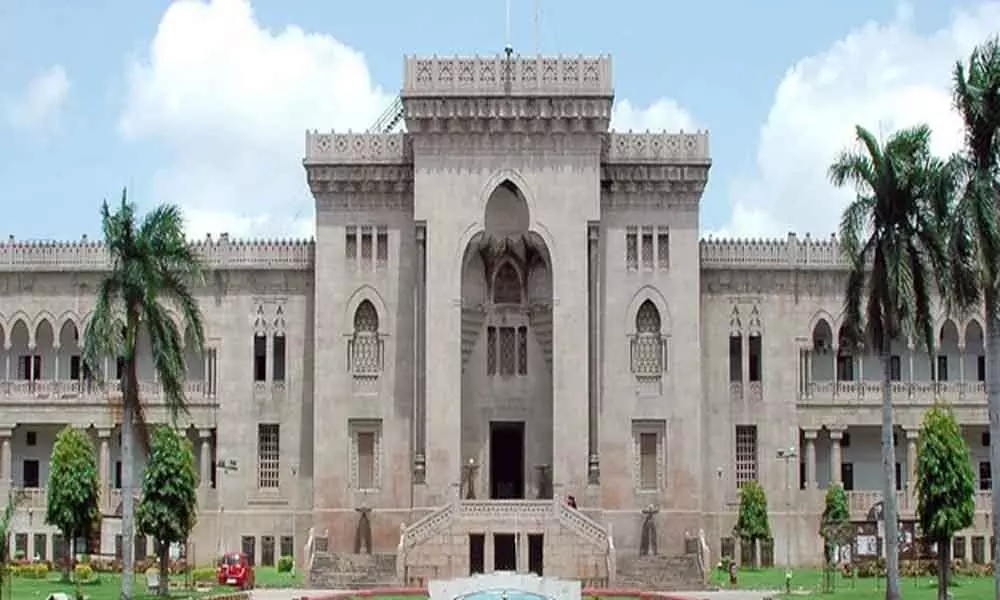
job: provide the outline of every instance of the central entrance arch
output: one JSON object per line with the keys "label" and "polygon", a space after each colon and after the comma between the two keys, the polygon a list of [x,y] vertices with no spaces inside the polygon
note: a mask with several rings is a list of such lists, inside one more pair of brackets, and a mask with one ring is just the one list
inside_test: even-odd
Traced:
{"label": "central entrance arch", "polygon": [[551,468],[553,456],[552,355],[552,272],[550,251],[540,235],[529,230],[531,221],[528,205],[520,189],[511,180],[503,180],[491,193],[484,209],[484,228],[473,236],[465,248],[462,263],[462,318],[461,339],[462,357],[461,406],[463,464],[481,465],[471,482],[473,496],[506,499],[551,497]]}

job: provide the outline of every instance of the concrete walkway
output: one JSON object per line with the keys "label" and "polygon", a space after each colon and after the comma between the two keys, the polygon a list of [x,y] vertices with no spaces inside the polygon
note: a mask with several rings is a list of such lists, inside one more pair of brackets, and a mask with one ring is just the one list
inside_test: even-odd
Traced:
{"label": "concrete walkway", "polygon": [[[774,596],[776,592],[768,592],[736,590],[718,591],[675,592],[665,593],[672,597],[694,600],[765,600]],[[319,590],[297,589],[254,589],[251,593],[252,600],[293,600],[307,596],[318,596],[341,593],[349,593],[349,590]]]}

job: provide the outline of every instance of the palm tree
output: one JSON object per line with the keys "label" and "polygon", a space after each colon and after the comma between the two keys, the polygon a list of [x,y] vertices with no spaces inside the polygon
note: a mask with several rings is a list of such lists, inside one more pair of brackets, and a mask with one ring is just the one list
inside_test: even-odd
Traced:
{"label": "palm tree", "polygon": [[86,326],[83,355],[85,363],[96,379],[102,380],[101,366],[106,357],[120,357],[124,360],[122,437],[123,487],[122,518],[123,562],[122,598],[131,600],[134,574],[134,468],[136,433],[146,449],[149,441],[139,395],[137,341],[141,335],[150,342],[152,361],[164,399],[172,418],[187,408],[183,389],[186,377],[182,334],[168,313],[164,301],[172,303],[183,317],[187,342],[200,350],[205,345],[202,315],[190,287],[202,281],[203,271],[201,262],[185,240],[182,215],[177,207],[169,205],[159,206],[138,222],[134,205],[127,201],[127,194],[124,189],[118,212],[111,213],[106,200],[101,208],[104,242],[110,258],[110,269],[99,286],[95,308]]}
{"label": "palm tree", "polygon": [[[954,103],[964,122],[966,138],[965,149],[957,156],[964,171],[964,188],[956,206],[954,224],[951,237],[952,281],[950,299],[960,311],[979,310],[985,305],[987,397],[990,426],[990,442],[991,472],[995,482],[1000,475],[1000,286],[1000,215],[997,208],[1000,203],[1000,38],[994,37],[972,51],[967,66],[957,62],[954,71]],[[994,485],[992,493],[993,512],[995,596],[1000,597],[1000,487]]]}
{"label": "palm tree", "polygon": [[895,488],[894,428],[891,383],[891,344],[893,340],[911,338],[921,341],[932,356],[935,340],[933,304],[935,282],[947,266],[947,243],[944,234],[950,199],[949,193],[951,172],[949,165],[933,157],[929,149],[930,129],[923,125],[894,133],[883,146],[863,127],[855,127],[860,151],[843,151],[829,168],[830,179],[837,187],[854,186],[857,196],[845,209],[840,224],[841,249],[850,264],[845,291],[845,330],[848,344],[878,353],[882,366],[882,462],[884,482],[883,512],[886,550],[886,600],[899,599],[898,516]]}

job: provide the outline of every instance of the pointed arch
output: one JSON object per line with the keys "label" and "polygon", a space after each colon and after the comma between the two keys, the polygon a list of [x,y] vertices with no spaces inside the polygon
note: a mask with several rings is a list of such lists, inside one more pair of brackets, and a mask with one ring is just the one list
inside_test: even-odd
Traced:
{"label": "pointed arch", "polygon": [[382,370],[384,362],[383,357],[383,343],[379,331],[379,314],[374,304],[366,298],[357,303],[352,320],[352,334],[348,344],[348,367],[356,380],[369,381],[377,377]]}
{"label": "pointed arch", "polygon": [[348,299],[343,317],[343,334],[353,336],[355,316],[359,307],[364,301],[368,301],[374,308],[379,320],[379,334],[384,337],[394,330],[394,324],[391,315],[383,298],[374,287],[368,284],[363,284],[356,289]]}
{"label": "pointed arch", "polygon": [[809,320],[808,329],[808,334],[811,340],[821,322],[825,322],[829,328],[834,341],[836,341],[836,332],[839,331],[840,325],[837,318],[825,309],[819,309],[813,313]]}
{"label": "pointed arch", "polygon": [[82,339],[83,333],[83,320],[75,311],[67,310],[60,314],[56,321],[56,328],[57,336],[63,329],[67,322],[72,323],[76,329],[78,337]]}
{"label": "pointed arch", "polygon": [[524,302],[525,285],[523,274],[514,261],[505,258],[494,270],[490,283],[491,298],[494,304],[520,304]]}
{"label": "pointed arch", "polygon": [[30,347],[32,345],[33,335],[32,319],[22,310],[18,310],[11,314],[7,323],[5,345],[5,350],[10,350],[12,346],[13,335],[19,322],[23,326],[27,335],[27,342]]}
{"label": "pointed arch", "polygon": [[623,324],[624,330],[632,334],[639,333],[636,327],[639,308],[647,301],[652,303],[659,315],[662,335],[668,335],[672,329],[672,319],[665,298],[655,286],[647,284],[638,289],[633,296],[628,305]]}
{"label": "pointed arch", "polygon": [[640,334],[659,334],[662,328],[662,324],[659,311],[650,299],[646,299],[640,306],[636,314],[635,331]]}
{"label": "pointed arch", "polygon": [[361,301],[356,309],[353,320],[354,333],[357,335],[361,333],[377,333],[379,329],[379,318],[378,313],[371,301],[366,299]]}
{"label": "pointed arch", "polygon": [[30,330],[30,347],[34,348],[37,346],[39,330],[43,324],[47,324],[51,330],[53,339],[53,347],[58,348],[58,337],[57,320],[48,310],[41,310],[36,316],[32,323]]}

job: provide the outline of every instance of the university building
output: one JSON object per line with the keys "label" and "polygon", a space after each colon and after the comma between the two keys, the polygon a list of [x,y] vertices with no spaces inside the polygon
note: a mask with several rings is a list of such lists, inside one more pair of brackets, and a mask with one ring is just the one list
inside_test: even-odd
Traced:
{"label": "university building", "polygon": [[[820,563],[823,548],[817,534],[826,486],[843,482],[859,532],[857,554],[877,552],[877,528],[869,518],[881,497],[879,444],[881,376],[876,358],[850,355],[839,343],[845,266],[835,240],[794,235],[771,241],[699,240],[699,202],[710,172],[709,136],[705,132],[639,133],[609,131],[614,96],[611,58],[499,56],[487,58],[406,58],[400,99],[368,133],[307,133],[303,169],[315,200],[315,241],[235,240],[224,233],[193,243],[211,270],[197,293],[206,322],[206,348],[187,347],[189,414],[181,418],[200,469],[199,518],[188,552],[194,563],[211,564],[220,551],[244,549],[261,565],[293,553],[301,566],[363,565],[405,581],[504,569],[535,570],[599,583],[633,578],[645,561],[742,554],[732,537],[741,485],[756,479],[767,490],[774,541],[763,552],[777,563]],[[52,559],[63,546],[44,518],[51,448],[58,429],[70,424],[90,432],[97,452],[102,490],[102,554],[120,553],[121,397],[113,380],[102,388],[83,377],[81,339],[108,258],[100,241],[24,242],[12,237],[0,249],[0,494],[12,488],[19,502],[11,542],[15,553]],[[940,353],[931,360],[900,339],[892,356],[896,419],[897,493],[905,530],[912,532],[916,437],[923,411],[937,399],[950,401],[962,424],[980,478],[975,526],[955,540],[957,556],[989,561],[989,469],[982,320],[940,317]],[[141,396],[150,421],[167,421],[148,346],[140,341]],[[108,357],[106,373],[116,378],[116,357]],[[153,544],[139,541],[136,554],[150,553]]]}

